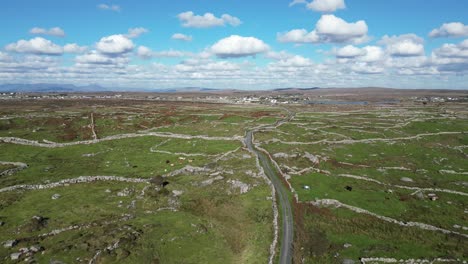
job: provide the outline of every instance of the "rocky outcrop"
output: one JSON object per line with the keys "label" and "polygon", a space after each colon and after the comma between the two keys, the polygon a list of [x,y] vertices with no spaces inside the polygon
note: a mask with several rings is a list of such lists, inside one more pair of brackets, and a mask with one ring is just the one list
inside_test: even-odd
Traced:
{"label": "rocky outcrop", "polygon": [[28,185],[16,185],[8,187],[2,188],[0,189],[0,193],[5,192],[19,190],[37,190],[54,188],[59,187],[67,186],[71,184],[88,183],[99,181],[115,181],[133,183],[149,183],[149,179],[135,178],[129,178],[117,176],[81,176],[79,177],[70,179],[66,179],[53,183],[44,184]]}
{"label": "rocky outcrop", "polygon": [[415,264],[421,264],[426,263],[430,264],[435,263],[448,263],[452,262],[457,263],[461,263],[460,259],[454,260],[456,259],[448,259],[438,258],[430,260],[428,259],[406,259],[406,260],[391,258],[361,258],[360,260],[362,264],[366,264],[367,263],[371,264],[380,263],[394,263]]}
{"label": "rocky outcrop", "polygon": [[235,189],[239,189],[241,195],[242,194],[247,193],[250,189],[250,185],[249,185],[238,180],[229,180],[226,182],[230,183],[232,188]]}
{"label": "rocky outcrop", "polygon": [[337,200],[331,199],[320,199],[315,201],[309,202],[311,204],[315,206],[319,206],[341,208],[345,208],[349,210],[353,211],[357,213],[369,215],[377,218],[384,221],[396,224],[401,226],[408,227],[415,227],[426,230],[435,231],[441,232],[445,234],[453,234],[461,236],[468,238],[468,234],[464,234],[454,231],[452,231],[427,224],[416,222],[406,222],[397,220],[389,217],[383,216],[376,214],[364,209],[342,203]]}
{"label": "rocky outcrop", "polygon": [[190,139],[217,140],[224,141],[222,140],[231,141],[241,141],[244,139],[238,136],[230,137],[211,137],[203,135],[190,135],[167,133],[150,132],[145,134],[134,133],[122,134],[111,136],[105,137],[100,139],[60,143],[48,141],[44,143],[37,141],[14,137],[0,137],[0,142],[15,144],[41,147],[50,148],[58,148],[77,145],[95,144],[101,142],[121,139],[130,138],[150,136],[167,138]]}
{"label": "rocky outcrop", "polygon": [[28,167],[28,165],[24,163],[20,162],[14,162],[0,161],[0,165],[8,165],[16,167],[14,168],[8,169],[0,172],[0,177],[3,176],[11,175]]}
{"label": "rocky outcrop", "polygon": [[187,165],[186,166],[180,169],[174,171],[168,174],[164,175],[164,177],[170,177],[182,174],[190,174],[206,172],[210,172],[213,171],[207,168],[197,167]]}

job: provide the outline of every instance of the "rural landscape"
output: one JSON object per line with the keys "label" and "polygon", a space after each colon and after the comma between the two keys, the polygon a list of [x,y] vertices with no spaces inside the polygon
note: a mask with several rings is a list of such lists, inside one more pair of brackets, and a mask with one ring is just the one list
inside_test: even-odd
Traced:
{"label": "rural landscape", "polygon": [[[1,162],[0,253],[1,262],[55,263],[277,263],[281,258],[298,263],[391,263],[402,260],[406,263],[460,263],[466,260],[468,232],[467,181],[467,91],[409,92],[376,88],[374,98],[362,98],[368,91],[344,89],[341,95],[332,89],[287,90],[267,93],[222,94],[222,98],[281,98],[310,97],[310,102],[274,104],[249,103],[235,104],[188,101],[194,94],[174,93],[165,101],[145,99],[156,94],[124,94],[115,99],[115,94],[106,94],[112,99],[100,99],[98,95],[85,94],[89,99],[52,99],[56,94],[34,99],[35,95],[21,94],[22,98],[3,98],[0,110],[0,158]],[[214,93],[199,93],[206,98],[221,97]],[[339,99],[344,95],[351,100]]]}
{"label": "rural landscape", "polygon": [[125,1],[121,0],[3,0],[0,4],[0,212],[0,264],[406,264],[468,264],[468,5],[466,0],[274,0],[156,0]]}

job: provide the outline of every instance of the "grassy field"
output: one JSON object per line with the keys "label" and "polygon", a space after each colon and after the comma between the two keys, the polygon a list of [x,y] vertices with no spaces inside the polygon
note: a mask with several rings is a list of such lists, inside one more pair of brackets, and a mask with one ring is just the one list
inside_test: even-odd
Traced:
{"label": "grassy field", "polygon": [[[265,130],[255,135],[258,144],[270,153],[285,175],[291,177],[289,181],[299,197],[299,203],[295,205],[295,260],[303,259],[307,263],[340,263],[344,259],[357,260],[364,257],[387,257],[399,259],[468,259],[467,238],[456,234],[446,235],[440,232],[425,230],[415,227],[404,227],[381,220],[373,216],[359,214],[345,208],[331,209],[314,207],[309,202],[331,199],[386,217],[405,222],[416,222],[458,233],[468,235],[467,199],[468,155],[466,147],[468,143],[468,120],[466,108],[458,104],[446,104],[442,106],[415,107],[410,105],[387,107],[363,106],[353,109],[334,107],[327,111],[317,111],[313,106],[292,108],[296,113],[293,120],[274,130]],[[434,201],[429,198],[436,196]]]}
{"label": "grassy field", "polygon": [[[295,113],[293,119],[276,128],[269,126],[286,117],[288,113],[280,107],[120,100],[7,101],[0,106],[0,137],[14,137],[42,142],[74,142],[87,140],[81,144],[51,148],[0,142],[0,161],[26,163],[27,167],[0,178],[0,243],[0,263],[14,263],[32,261],[39,263],[157,263],[267,263],[273,236],[273,215],[270,188],[259,173],[254,155],[246,150],[241,142],[246,130],[256,128],[255,143],[267,150],[288,180],[298,197],[297,203],[292,197],[294,212],[294,263],[341,263],[345,259],[358,260],[367,257],[386,257],[400,259],[432,259],[439,258],[467,260],[468,210],[467,199],[468,115],[466,104],[452,103],[424,106],[410,104],[387,106],[287,106]],[[55,183],[81,176],[117,176],[113,180],[72,183],[48,188]],[[446,234],[417,227],[405,227],[381,219],[386,217],[404,222],[415,222],[447,230]],[[315,206],[311,203],[331,199],[376,215],[358,213],[345,207]],[[101,141],[104,137],[135,133],[132,137]],[[6,190],[1,188],[27,184],[29,189]],[[10,163],[3,163],[0,172],[16,168]],[[12,259],[13,254],[20,252],[19,260]],[[94,141],[93,128],[98,140]]]}
{"label": "grassy field", "polygon": [[[214,140],[150,136],[149,135],[55,148],[0,143],[0,161],[26,163],[29,167],[0,178],[0,188],[18,185],[45,185],[82,176],[115,176],[143,181],[138,183],[113,181],[96,181],[35,190],[0,191],[0,242],[16,241],[12,246],[0,246],[0,263],[17,263],[10,255],[23,251],[19,258],[23,261],[74,263],[187,263],[264,263],[268,261],[270,244],[273,239],[273,215],[270,188],[264,178],[260,177],[254,156],[245,149],[240,140]],[[99,138],[127,133],[168,132],[183,135],[226,136],[243,136],[246,127],[274,123],[281,116],[281,110],[265,107],[240,108],[206,104],[90,101],[86,102],[58,101],[48,102],[26,102],[23,109],[14,104],[0,106],[0,137],[15,137],[39,141],[70,142],[92,139],[91,118],[93,112],[95,132]],[[0,167],[1,172],[15,167],[7,164]]]}

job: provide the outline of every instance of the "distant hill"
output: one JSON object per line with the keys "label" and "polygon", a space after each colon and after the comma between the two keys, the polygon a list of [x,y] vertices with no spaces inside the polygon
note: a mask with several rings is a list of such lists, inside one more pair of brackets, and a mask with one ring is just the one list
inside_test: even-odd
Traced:
{"label": "distant hill", "polygon": [[57,92],[109,92],[113,91],[126,92],[159,92],[168,93],[201,92],[210,92],[223,91],[223,89],[208,88],[200,87],[193,87],[171,88],[156,89],[140,88],[119,88],[113,89],[104,87],[96,84],[84,86],[78,86],[71,84],[56,84],[41,83],[37,84],[0,84],[0,92],[42,92],[46,93]]}
{"label": "distant hill", "polygon": [[101,86],[97,85],[78,86],[71,84],[54,84],[41,83],[37,84],[4,84],[0,85],[0,92],[49,92],[47,93],[54,92],[87,92],[106,91],[110,91],[110,90]]}
{"label": "distant hill", "polygon": [[314,87],[310,88],[279,88],[271,90],[273,91],[282,91],[280,92],[287,91],[306,91],[320,89],[319,87]]}

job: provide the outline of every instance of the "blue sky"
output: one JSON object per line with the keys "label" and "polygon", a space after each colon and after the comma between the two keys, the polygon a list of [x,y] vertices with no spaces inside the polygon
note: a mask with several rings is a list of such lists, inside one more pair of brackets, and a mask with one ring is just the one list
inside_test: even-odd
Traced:
{"label": "blue sky", "polygon": [[468,5],[461,0],[300,0],[270,1],[216,0],[101,1],[95,0],[3,0],[0,12],[1,31],[0,48],[0,83],[70,83],[78,85],[97,84],[113,88],[159,88],[197,86],[220,88],[263,89],[282,87],[347,87],[380,86],[402,88],[468,88]]}

